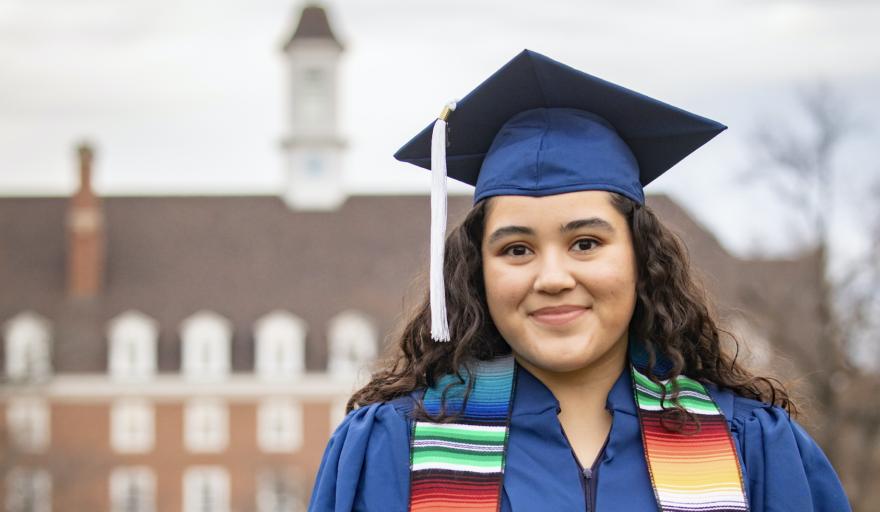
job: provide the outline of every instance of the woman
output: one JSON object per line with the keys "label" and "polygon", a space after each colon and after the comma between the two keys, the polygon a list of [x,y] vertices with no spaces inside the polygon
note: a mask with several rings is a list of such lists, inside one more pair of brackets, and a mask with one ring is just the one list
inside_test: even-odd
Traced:
{"label": "woman", "polygon": [[[793,407],[784,388],[771,379],[754,376],[723,351],[708,299],[692,280],[684,248],[644,204],[643,187],[726,127],[583,73],[534,52],[523,51],[399,151],[395,157],[432,169],[432,292],[403,329],[395,355],[349,403],[351,411],[330,440],[315,485],[309,510],[466,510],[617,511],[742,510],[841,511],[850,509],[837,476],[819,447],[789,415]],[[442,246],[445,218],[444,189],[447,166],[450,176],[476,186],[474,207]]]}

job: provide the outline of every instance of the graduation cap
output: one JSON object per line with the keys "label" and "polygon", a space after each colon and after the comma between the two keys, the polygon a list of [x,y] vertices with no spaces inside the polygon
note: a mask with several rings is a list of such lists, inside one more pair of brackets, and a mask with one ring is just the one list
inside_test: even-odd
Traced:
{"label": "graduation cap", "polygon": [[440,116],[396,152],[396,159],[432,170],[431,299],[433,340],[447,341],[449,336],[445,307],[445,287],[443,281],[443,255],[446,226],[446,176],[474,186],[474,203],[491,196],[504,195],[542,196],[585,190],[602,190],[618,192],[641,204],[645,203],[643,188],[689,154],[726,129],[724,125],[580,71],[533,51],[524,50],[459,101],[446,106]]}

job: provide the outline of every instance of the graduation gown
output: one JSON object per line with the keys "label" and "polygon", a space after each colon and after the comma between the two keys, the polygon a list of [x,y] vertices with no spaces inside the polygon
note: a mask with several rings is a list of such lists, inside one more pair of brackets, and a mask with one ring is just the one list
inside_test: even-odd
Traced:
{"label": "graduation gown", "polygon": [[[828,511],[841,512],[852,511],[839,479],[824,453],[804,429],[781,408],[736,395],[731,391],[710,384],[706,386],[728,423],[741,464],[751,512],[774,511]],[[330,439],[319,470],[308,510],[312,511],[407,511],[409,494],[409,411],[418,392],[409,397],[363,407],[349,413]],[[558,419],[559,403],[548,388],[522,366],[518,366],[500,508],[503,512],[588,510],[582,474]],[[596,459],[595,510],[602,512],[653,512],[658,511],[647,468],[629,370],[626,365],[606,398],[606,408],[612,415],[612,426],[603,451]]]}

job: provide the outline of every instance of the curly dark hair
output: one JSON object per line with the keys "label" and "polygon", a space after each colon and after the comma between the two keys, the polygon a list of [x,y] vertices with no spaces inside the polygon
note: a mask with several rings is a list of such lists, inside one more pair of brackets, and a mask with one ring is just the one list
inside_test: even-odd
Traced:
{"label": "curly dark hair", "polygon": [[[717,326],[709,295],[692,274],[688,255],[684,243],[660,221],[651,209],[617,193],[609,192],[611,204],[627,221],[632,237],[637,264],[637,301],[629,327],[638,340],[643,340],[649,357],[647,377],[660,383],[653,371],[659,353],[673,365],[666,377],[683,375],[730,389],[739,395],[782,407],[792,414],[796,414],[796,408],[784,386],[776,378],[755,376],[737,360],[740,342],[733,334]],[[390,400],[433,385],[446,374],[458,375],[460,384],[465,382],[460,371],[475,360],[486,360],[512,351],[490,318],[483,280],[481,247],[486,215],[492,198],[488,198],[475,205],[464,219],[446,238],[444,270],[451,343],[438,343],[431,339],[429,298],[427,293],[410,315],[389,354],[368,384],[353,394],[347,405],[347,409]],[[669,402],[674,406],[664,411],[664,424],[669,431],[681,432],[688,426],[699,428],[699,421],[678,402],[678,390],[674,386]],[[417,417],[446,422],[454,417],[443,412],[437,417],[428,417],[419,404],[415,412]],[[734,341],[735,350],[732,356],[724,350],[719,335],[723,331]]]}

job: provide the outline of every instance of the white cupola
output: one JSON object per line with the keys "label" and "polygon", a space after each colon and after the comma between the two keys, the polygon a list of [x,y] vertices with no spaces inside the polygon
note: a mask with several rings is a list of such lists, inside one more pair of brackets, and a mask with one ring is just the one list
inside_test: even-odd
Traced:
{"label": "white cupola", "polygon": [[338,129],[338,67],[343,47],[332,32],[325,10],[318,5],[308,5],[302,10],[297,27],[283,48],[287,73],[287,132],[282,141],[286,177],[283,198],[293,210],[328,210],[337,208],[346,200],[342,184],[342,158],[345,146]]}

